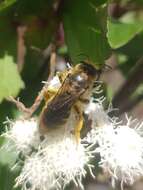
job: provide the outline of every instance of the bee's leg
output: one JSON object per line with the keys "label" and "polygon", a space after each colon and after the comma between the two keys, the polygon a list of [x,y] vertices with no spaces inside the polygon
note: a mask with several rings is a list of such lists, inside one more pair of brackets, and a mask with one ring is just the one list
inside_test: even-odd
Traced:
{"label": "bee's leg", "polygon": [[30,108],[27,108],[23,103],[19,101],[19,99],[16,100],[16,99],[11,96],[8,99],[8,101],[10,101],[14,103],[17,107],[23,114],[25,116],[22,116],[26,119],[30,118],[31,116],[36,110],[39,106],[41,102],[43,99],[44,97],[46,102],[53,96],[53,95],[57,93],[57,90],[53,89],[51,89],[51,88],[47,90],[46,86],[45,88],[44,86],[43,88],[38,95],[35,100],[33,104]]}
{"label": "bee's leg", "polygon": [[83,103],[84,104],[88,104],[90,102],[89,99],[83,98],[79,98],[79,101]]}
{"label": "bee's leg", "polygon": [[26,119],[30,118],[31,116],[36,110],[39,106],[41,102],[42,101],[44,96],[45,88],[43,88],[38,95],[35,100],[33,104],[30,108],[27,108],[23,103],[19,101],[19,99],[16,100],[16,99],[11,96],[8,98],[8,100],[14,103],[17,107],[23,114],[23,118]]}
{"label": "bee's leg", "polygon": [[7,98],[7,100],[15,104],[18,109],[22,112],[26,114],[27,113],[28,115],[28,107],[27,109],[23,103],[19,101],[19,97],[18,99],[13,98],[15,97],[9,96],[11,97]]}
{"label": "bee's leg", "polygon": [[78,122],[76,127],[75,128],[75,137],[78,144],[80,140],[80,133],[83,126],[84,119],[83,118],[83,114],[79,106],[77,105],[75,105],[74,108],[77,113],[79,118],[78,117]]}
{"label": "bee's leg", "polygon": [[[23,112],[24,116],[23,117],[27,119],[31,117],[31,116],[36,110],[39,106],[45,96],[44,95],[48,88],[47,84],[45,84],[41,91],[40,91],[33,104],[30,108],[27,108],[23,103],[19,101],[19,99],[17,100],[11,96],[7,99],[10,101],[14,103],[21,112]],[[49,76],[47,81],[50,81],[54,75],[55,71],[54,68],[55,70],[55,65],[56,55],[54,51],[54,47],[51,51],[53,52],[51,52],[50,61],[51,71],[50,76]]]}

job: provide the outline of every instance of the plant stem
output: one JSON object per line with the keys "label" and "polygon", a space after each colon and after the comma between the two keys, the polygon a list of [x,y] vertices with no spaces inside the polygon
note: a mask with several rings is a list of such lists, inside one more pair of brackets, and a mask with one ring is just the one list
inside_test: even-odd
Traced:
{"label": "plant stem", "polygon": [[123,85],[114,97],[113,100],[113,106],[119,108],[121,111],[122,113],[122,110],[126,110],[127,108],[125,107],[129,107],[130,102],[130,98],[132,94],[143,81],[143,57],[141,57],[137,62],[135,66],[132,70],[130,74],[129,75],[128,79]]}

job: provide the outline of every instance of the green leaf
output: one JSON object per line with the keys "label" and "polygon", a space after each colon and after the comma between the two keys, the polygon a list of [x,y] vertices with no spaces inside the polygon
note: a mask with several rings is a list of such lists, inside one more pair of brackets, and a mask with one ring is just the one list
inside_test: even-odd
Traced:
{"label": "green leaf", "polygon": [[27,27],[25,35],[25,44],[30,47],[30,46],[34,46],[43,49],[47,48],[47,47],[51,41],[52,38],[54,33],[57,28],[57,23],[59,18],[55,15],[53,13],[53,0],[40,0],[36,1],[22,0],[18,0],[13,8],[15,13],[17,16],[16,18],[18,23],[21,23]]}
{"label": "green leaf", "polygon": [[[10,148],[7,144],[8,144],[7,140],[5,138],[3,145],[3,147],[1,147],[0,152],[0,164],[10,166],[8,167],[12,167],[15,163],[17,159],[17,153],[14,151],[10,151]],[[9,148],[9,149],[8,151],[8,147]],[[1,136],[0,138],[2,138]],[[9,145],[10,146],[10,143]]]}
{"label": "green leaf", "polygon": [[[56,24],[51,17],[51,15],[48,16],[48,18],[42,18],[42,19],[36,16],[31,16],[27,17],[25,21],[23,22],[27,25],[28,25],[27,31],[25,37],[25,41],[27,46],[31,46],[31,45],[42,49],[46,48],[49,44],[51,40]],[[42,23],[45,22],[44,24]]]}
{"label": "green leaf", "polygon": [[16,2],[18,0],[4,0],[4,1],[0,3],[0,11],[10,6]]}
{"label": "green leaf", "polygon": [[133,3],[131,2],[136,3],[136,6],[139,5],[137,6],[141,5],[142,7],[143,3],[143,0],[135,0],[137,1],[131,0],[130,3]]}
{"label": "green leaf", "polygon": [[114,47],[115,49],[120,47],[124,45],[129,42],[132,38],[134,38],[136,34],[140,33],[143,29],[143,22],[139,21],[135,21],[132,23],[125,23],[117,21],[108,20],[108,25],[107,23],[108,28],[108,32],[107,35],[109,43],[113,49]]}
{"label": "green leaf", "polygon": [[66,42],[70,56],[74,62],[81,61],[79,54],[83,54],[93,62],[97,63],[98,64],[103,64],[104,60],[109,56],[109,48],[105,34],[106,32],[106,9],[101,6],[102,7],[96,7],[95,1],[90,2],[92,1],[86,0],[79,0],[75,1],[71,1],[66,4],[65,7],[63,18],[64,24],[64,29]]}
{"label": "green leaf", "polygon": [[143,32],[142,32],[136,36],[128,43],[124,46],[118,49],[117,51],[127,55],[128,57],[134,59],[135,62],[136,62],[135,60],[139,59],[142,55],[143,43],[142,44],[143,38]]}
{"label": "green leaf", "polygon": [[3,58],[0,58],[0,74],[1,78],[0,83],[0,102],[5,98],[11,96],[16,96],[19,92],[21,88],[24,88],[24,84],[20,77],[19,73],[18,73],[16,65],[13,60],[13,57],[6,54],[5,54]]}
{"label": "green leaf", "polygon": [[0,136],[0,147],[3,145],[5,138],[2,136]]}
{"label": "green leaf", "polygon": [[14,23],[15,23],[14,18],[14,13],[12,13],[11,9],[7,9],[5,10],[0,12],[0,57],[3,57],[5,53],[6,52],[16,58],[17,52],[17,36],[16,27]]}
{"label": "green leaf", "polygon": [[[12,150],[11,151],[9,146],[10,144],[8,146],[6,139],[5,140],[3,144],[3,147],[0,148],[0,189],[3,190],[10,190],[14,189],[13,187],[15,184],[15,179],[17,176],[19,172],[19,168],[17,167],[13,170],[10,169],[15,165],[15,164],[17,160],[18,157],[16,151],[14,149]],[[0,138],[1,140],[1,136]]]}
{"label": "green leaf", "polygon": [[16,50],[16,54],[17,53],[17,49],[13,46],[15,45],[16,47],[17,41],[17,27],[20,25],[26,26],[26,30],[24,38],[25,40],[25,45],[31,47],[29,46],[34,46],[38,47],[42,49],[47,48],[56,29],[58,20],[59,18],[54,15],[53,14],[53,1],[51,0],[45,0],[35,1],[33,6],[33,1],[26,0],[22,1],[23,0],[17,0],[14,4],[14,5],[0,12],[0,50],[1,48],[0,54],[2,54],[3,50],[7,50],[7,52],[13,55],[14,54],[10,52]]}
{"label": "green leaf", "polygon": [[116,50],[117,54],[123,54],[127,59],[123,61],[121,65],[120,60],[118,55],[118,58],[119,68],[120,68],[125,77],[127,77],[129,73],[133,68],[135,65],[137,61],[142,56],[143,42],[142,44],[143,38],[143,32],[142,32],[136,36],[125,45],[120,48],[119,48]]}
{"label": "green leaf", "polygon": [[97,0],[99,1],[95,0],[90,0],[90,3],[94,4],[96,7],[103,5],[108,2],[106,1],[108,0]]}
{"label": "green leaf", "polygon": [[[12,171],[7,165],[1,165],[0,163],[0,190],[18,190],[18,188],[14,188],[15,183],[15,179],[18,175],[17,172]],[[19,190],[21,189],[20,187]]]}

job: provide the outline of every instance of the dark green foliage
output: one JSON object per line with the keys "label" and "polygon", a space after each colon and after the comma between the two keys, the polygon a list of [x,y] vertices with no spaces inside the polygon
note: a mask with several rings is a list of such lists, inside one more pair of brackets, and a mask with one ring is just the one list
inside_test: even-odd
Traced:
{"label": "dark green foliage", "polygon": [[[63,15],[64,24],[64,28],[66,41],[68,47],[69,53],[73,61],[76,62],[80,60],[81,59],[77,56],[82,53],[83,54],[88,55],[89,59],[94,62],[98,64],[103,64],[106,58],[108,58],[109,54],[109,48],[108,43],[106,37],[106,24],[107,16],[106,12],[107,12],[105,7],[97,6],[96,1],[85,1],[79,0],[77,1],[68,1],[65,7]],[[102,17],[101,15],[102,12]]]}

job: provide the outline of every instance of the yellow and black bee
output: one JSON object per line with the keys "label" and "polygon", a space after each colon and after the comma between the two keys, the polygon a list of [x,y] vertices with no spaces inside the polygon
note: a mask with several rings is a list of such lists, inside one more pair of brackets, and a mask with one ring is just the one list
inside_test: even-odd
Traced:
{"label": "yellow and black bee", "polygon": [[80,138],[80,132],[82,128],[83,124],[83,106],[87,103],[89,102],[89,98],[90,98],[94,83],[99,78],[101,71],[101,69],[96,69],[94,65],[90,64],[86,61],[82,61],[74,67],[73,67],[66,72],[61,78],[61,87],[56,91],[52,91],[48,89],[45,91],[45,95],[46,104],[40,116],[40,120],[39,124],[41,133],[44,134],[49,130],[58,128],[60,126],[64,125],[67,121],[70,115],[72,109],[74,109],[78,115],[78,119],[77,126],[75,126],[75,137],[78,142]]}

